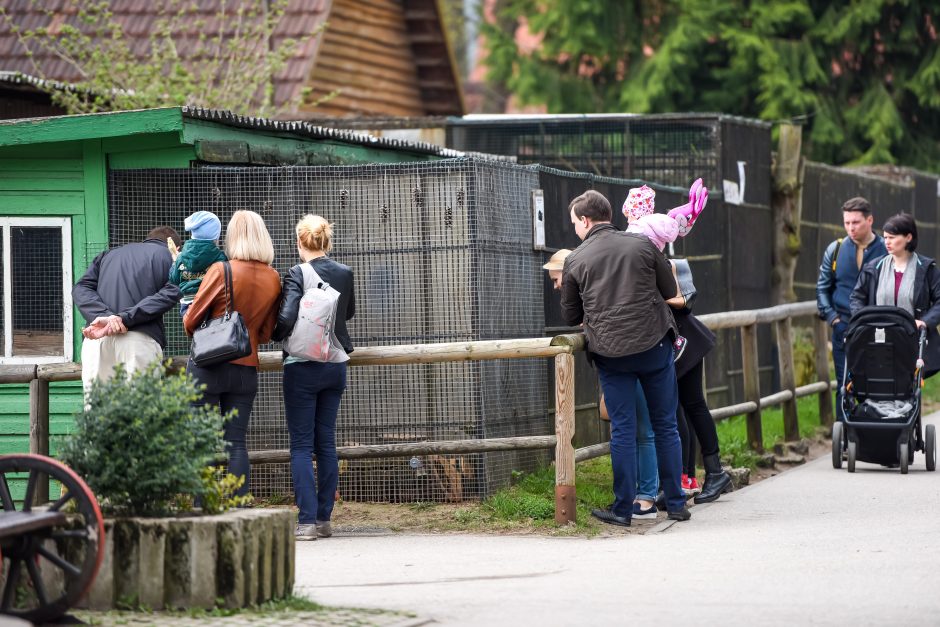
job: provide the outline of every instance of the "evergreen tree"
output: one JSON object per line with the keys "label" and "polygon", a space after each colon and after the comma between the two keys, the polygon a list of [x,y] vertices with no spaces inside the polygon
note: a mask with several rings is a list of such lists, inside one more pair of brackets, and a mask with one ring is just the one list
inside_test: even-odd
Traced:
{"label": "evergreen tree", "polygon": [[807,147],[812,158],[833,163],[896,163],[940,170],[940,65],[935,0],[763,0],[681,0],[639,3],[616,1],[509,0],[503,14],[542,39],[538,50],[520,50],[511,31],[488,27],[492,77],[506,81],[524,103],[545,103],[551,112],[640,112],[714,111],[771,120],[802,119],[807,123]]}

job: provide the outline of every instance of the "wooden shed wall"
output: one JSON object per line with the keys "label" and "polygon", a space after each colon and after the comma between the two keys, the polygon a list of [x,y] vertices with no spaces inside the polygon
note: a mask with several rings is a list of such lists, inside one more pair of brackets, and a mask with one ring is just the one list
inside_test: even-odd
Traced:
{"label": "wooden shed wall", "polygon": [[312,89],[308,102],[314,101],[336,90],[341,90],[338,96],[316,107],[302,106],[301,111],[330,116],[419,116],[425,113],[418,82],[415,62],[406,27],[404,7],[394,0],[335,0],[309,83]]}

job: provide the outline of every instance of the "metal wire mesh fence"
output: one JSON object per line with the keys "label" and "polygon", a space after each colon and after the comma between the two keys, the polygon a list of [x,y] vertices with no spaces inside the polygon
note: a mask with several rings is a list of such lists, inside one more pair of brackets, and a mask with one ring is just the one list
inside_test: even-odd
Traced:
{"label": "metal wire mesh fence", "polygon": [[[419,164],[276,168],[201,168],[190,170],[128,170],[109,173],[110,241],[112,246],[142,239],[154,225],[166,224],[180,228],[185,217],[197,209],[212,210],[225,223],[236,209],[251,209],[263,215],[275,245],[275,268],[282,273],[297,262],[294,227],[301,215],[317,212],[336,224],[333,258],[352,267],[356,278],[357,314],[348,326],[354,345],[383,345],[541,336],[544,329],[541,254],[533,250],[529,191],[539,186],[535,169],[473,160],[449,160]],[[543,359],[510,361],[352,367],[337,425],[337,444],[346,445],[551,434],[549,388]],[[453,501],[482,497],[507,482],[513,470],[525,470],[547,460],[547,451],[523,451],[347,461],[341,465],[340,491],[348,500]],[[283,409],[280,372],[262,373],[248,438],[249,450],[288,448]],[[251,489],[258,497],[291,493],[289,467],[275,464],[255,467]],[[166,315],[170,353],[186,353],[189,347],[177,314]]]}
{"label": "metal wire mesh fence", "polygon": [[503,116],[448,120],[447,145],[456,149],[515,156],[520,164],[536,164],[569,171],[585,172],[600,176],[646,180],[673,186],[688,186],[688,181],[700,176],[717,181],[719,172],[721,116],[680,114],[652,116],[616,115],[521,117]]}
{"label": "metal wire mesh fence", "polygon": [[41,357],[61,355],[63,351],[64,308],[62,256],[62,227],[30,226],[14,226],[10,226],[10,247],[12,318],[12,357]]}
{"label": "metal wire mesh fence", "polygon": [[917,252],[930,257],[940,256],[940,243],[938,217],[940,211],[940,179],[937,175],[903,169],[889,179],[883,174],[875,175],[850,169],[833,167],[824,164],[809,162],[805,168],[802,201],[802,215],[801,230],[802,246],[796,273],[796,289],[800,299],[815,299],[815,286],[819,271],[819,264],[826,248],[835,238],[845,237],[841,207],[847,199],[861,195],[871,202],[875,231],[880,233],[882,225],[891,216],[902,211],[911,213],[917,221],[919,238]]}

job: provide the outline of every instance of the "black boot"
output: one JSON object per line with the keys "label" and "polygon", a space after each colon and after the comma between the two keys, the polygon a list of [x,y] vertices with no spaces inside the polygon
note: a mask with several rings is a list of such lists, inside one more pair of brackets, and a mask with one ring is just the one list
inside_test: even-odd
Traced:
{"label": "black boot", "polygon": [[708,503],[717,500],[723,493],[732,491],[734,488],[730,475],[722,469],[718,454],[708,455],[703,458],[706,473],[701,493],[694,497],[695,504]]}

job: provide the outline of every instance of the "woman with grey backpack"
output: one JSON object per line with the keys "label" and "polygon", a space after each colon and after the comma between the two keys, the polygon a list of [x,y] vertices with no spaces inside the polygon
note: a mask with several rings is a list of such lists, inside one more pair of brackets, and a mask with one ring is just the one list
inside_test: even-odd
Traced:
{"label": "woman with grey backpack", "polygon": [[[291,471],[296,503],[299,513],[295,536],[297,540],[314,540],[331,535],[330,521],[338,482],[338,464],[336,452],[335,427],[341,397],[346,387],[348,354],[354,350],[345,323],[355,315],[355,304],[352,269],[327,257],[332,245],[332,225],[321,216],[306,215],[296,225],[297,247],[302,263],[291,268],[283,280],[282,301],[273,338],[281,341],[284,352],[283,391],[290,443]],[[316,478],[313,469],[314,453],[317,467]]]}

